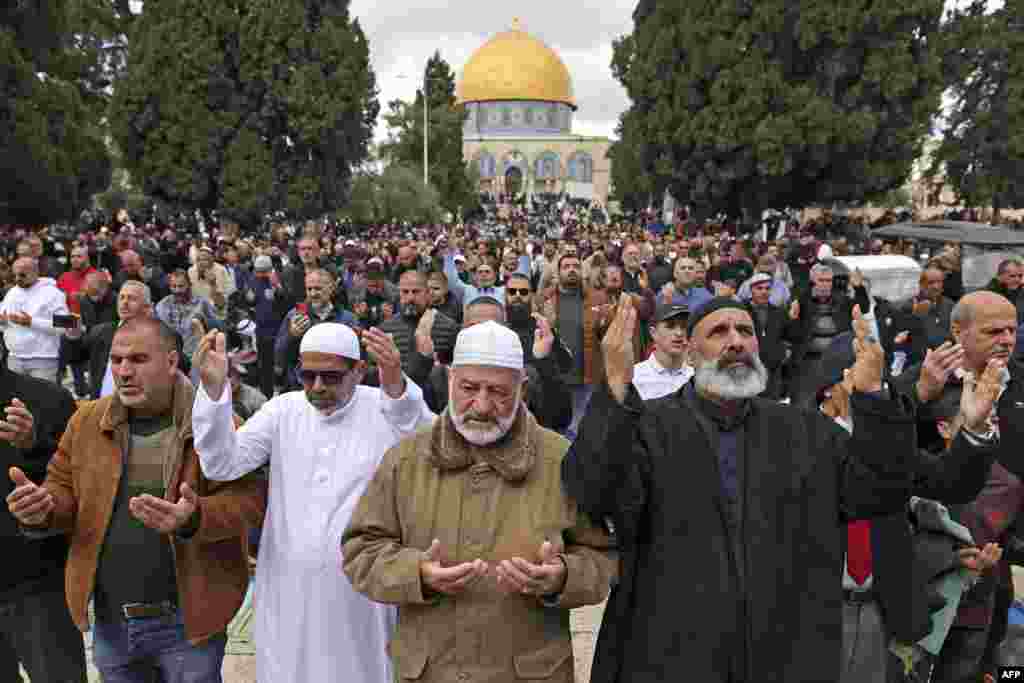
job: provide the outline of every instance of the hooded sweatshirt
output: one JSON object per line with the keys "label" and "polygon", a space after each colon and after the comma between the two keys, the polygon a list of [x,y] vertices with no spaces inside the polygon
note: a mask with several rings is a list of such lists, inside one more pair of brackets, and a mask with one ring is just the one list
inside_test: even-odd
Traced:
{"label": "hooded sweatshirt", "polygon": [[11,355],[22,360],[38,360],[49,359],[56,360],[58,357],[62,330],[53,327],[52,320],[54,314],[69,314],[65,295],[57,286],[53,278],[40,278],[28,289],[15,286],[8,291],[0,305],[0,314],[26,313],[32,318],[31,325],[27,327],[12,323],[3,323],[4,341]]}

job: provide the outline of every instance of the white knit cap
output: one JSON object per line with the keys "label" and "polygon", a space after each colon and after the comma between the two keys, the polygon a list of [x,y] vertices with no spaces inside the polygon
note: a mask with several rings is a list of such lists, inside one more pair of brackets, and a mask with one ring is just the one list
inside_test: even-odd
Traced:
{"label": "white knit cap", "polygon": [[452,367],[471,365],[507,368],[519,370],[524,370],[524,352],[519,336],[512,330],[494,321],[486,321],[469,327],[458,334],[455,345]]}
{"label": "white knit cap", "polygon": [[360,360],[360,346],[358,338],[353,330],[345,324],[328,322],[315,324],[304,335],[300,344],[300,354],[308,352],[315,352],[335,355],[354,360]]}

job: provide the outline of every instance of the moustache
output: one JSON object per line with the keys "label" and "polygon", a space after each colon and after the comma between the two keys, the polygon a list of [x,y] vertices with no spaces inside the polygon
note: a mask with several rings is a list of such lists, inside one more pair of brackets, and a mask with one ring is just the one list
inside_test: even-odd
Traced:
{"label": "moustache", "polygon": [[720,357],[716,364],[716,368],[720,370],[727,369],[732,365],[741,364],[751,368],[755,367],[753,356],[748,353],[743,353],[735,354],[729,353]]}
{"label": "moustache", "polygon": [[494,417],[479,414],[471,411],[466,413],[462,417],[462,421],[467,424],[472,422],[475,423],[487,425],[497,425],[498,423]]}

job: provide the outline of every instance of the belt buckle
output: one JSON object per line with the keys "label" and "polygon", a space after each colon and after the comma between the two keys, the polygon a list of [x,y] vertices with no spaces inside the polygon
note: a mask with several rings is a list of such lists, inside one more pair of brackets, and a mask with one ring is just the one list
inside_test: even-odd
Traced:
{"label": "belt buckle", "polygon": [[[124,619],[151,618],[158,618],[172,615],[174,607],[171,603],[165,602],[156,604],[148,603],[129,603],[122,605],[121,612]],[[129,612],[137,609],[148,611],[148,613],[136,616],[132,616]]]}

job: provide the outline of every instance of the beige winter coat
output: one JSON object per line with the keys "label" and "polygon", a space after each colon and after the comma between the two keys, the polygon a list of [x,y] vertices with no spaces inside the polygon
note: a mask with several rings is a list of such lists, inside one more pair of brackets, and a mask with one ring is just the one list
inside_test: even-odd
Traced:
{"label": "beige winter coat", "polygon": [[[569,609],[604,600],[618,563],[609,536],[577,511],[575,504],[562,493],[560,466],[569,444],[563,437],[539,426],[524,405],[509,435],[497,446],[481,448],[470,445],[457,433],[447,415],[389,451],[357,507],[343,539],[344,570],[356,589],[376,601],[399,605],[398,627],[389,649],[399,679],[436,683],[466,680],[478,683],[510,683],[524,679],[574,683]],[[516,556],[537,561],[541,544],[549,538],[569,568],[565,587],[555,603],[546,606],[538,597],[504,593],[492,572],[458,596],[425,598],[418,565],[434,538],[439,539],[448,565],[482,558],[491,565]]]}

